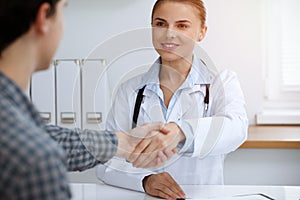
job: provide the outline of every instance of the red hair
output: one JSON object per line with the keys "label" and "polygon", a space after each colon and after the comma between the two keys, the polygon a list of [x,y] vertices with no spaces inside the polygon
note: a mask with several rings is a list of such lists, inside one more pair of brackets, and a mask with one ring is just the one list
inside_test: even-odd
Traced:
{"label": "red hair", "polygon": [[198,10],[199,14],[199,17],[201,22],[201,26],[204,27],[206,23],[206,9],[204,4],[202,0],[157,0],[154,5],[152,11],[152,15],[151,19],[153,20],[153,16],[155,11],[159,6],[160,5],[165,2],[171,2],[184,3],[189,4]]}

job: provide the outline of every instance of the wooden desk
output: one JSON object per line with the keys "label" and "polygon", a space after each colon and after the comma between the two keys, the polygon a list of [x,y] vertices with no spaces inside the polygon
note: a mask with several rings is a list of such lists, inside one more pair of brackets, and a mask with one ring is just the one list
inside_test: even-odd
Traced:
{"label": "wooden desk", "polygon": [[[254,194],[262,193],[277,200],[298,200],[300,196],[300,187],[296,186],[292,187],[293,186],[240,186],[220,186],[190,185],[181,185],[186,194],[189,199],[206,200],[248,200],[268,200],[265,198],[263,198],[257,195],[248,196],[243,198],[233,197],[237,195]],[[102,184],[79,184],[74,183],[70,184],[73,196],[72,200],[139,200],[158,200],[158,198],[151,197],[143,193],[119,188],[106,185]]]}
{"label": "wooden desk", "polygon": [[300,149],[300,126],[249,126],[248,133],[248,137],[247,141],[239,148],[267,148],[290,149]]}

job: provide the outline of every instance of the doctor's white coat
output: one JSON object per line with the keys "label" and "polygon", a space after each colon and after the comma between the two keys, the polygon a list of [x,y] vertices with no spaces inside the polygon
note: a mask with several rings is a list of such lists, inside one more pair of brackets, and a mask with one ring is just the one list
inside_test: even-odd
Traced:
{"label": "doctor's white coat", "polygon": [[[164,172],[168,172],[180,184],[223,184],[223,171],[224,159],[227,153],[235,150],[246,140],[248,123],[245,107],[245,103],[242,91],[239,82],[235,73],[227,70],[217,73],[210,69],[200,60],[194,59],[190,72],[186,80],[180,88],[175,93],[170,102],[169,108],[165,108],[163,104],[163,96],[159,86],[159,81],[160,59],[155,62],[148,72],[133,78],[121,85],[116,95],[114,102],[107,119],[107,129],[113,131],[127,131],[131,129],[133,112],[137,94],[139,89],[146,85],[137,123],[139,125],[150,122],[175,122],[180,126],[186,136],[186,140],[180,147],[179,154],[175,156],[160,169],[137,169],[123,159],[115,158],[104,165],[97,166],[97,177],[107,184],[134,190],[143,191],[142,182],[143,178],[150,174]],[[205,111],[204,97],[207,96],[205,84],[210,84],[209,91],[209,103],[208,110]]]}

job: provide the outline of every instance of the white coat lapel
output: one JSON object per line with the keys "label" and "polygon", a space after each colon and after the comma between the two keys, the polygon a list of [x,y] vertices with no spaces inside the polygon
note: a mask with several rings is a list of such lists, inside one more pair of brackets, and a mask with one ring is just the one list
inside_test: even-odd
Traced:
{"label": "white coat lapel", "polygon": [[157,95],[150,91],[146,89],[144,92],[145,97],[144,98],[141,107],[141,112],[143,116],[144,123],[149,122],[165,122],[165,121],[162,110],[161,105],[157,96]]}
{"label": "white coat lapel", "polygon": [[197,111],[200,104],[198,103],[201,103],[197,101],[200,100],[194,95],[195,93],[200,92],[203,94],[202,91],[202,89],[200,85],[194,85],[193,87],[187,90],[183,90],[179,98],[179,102],[180,102],[182,116],[186,113],[188,112],[193,113],[191,110],[192,109],[196,111]]}

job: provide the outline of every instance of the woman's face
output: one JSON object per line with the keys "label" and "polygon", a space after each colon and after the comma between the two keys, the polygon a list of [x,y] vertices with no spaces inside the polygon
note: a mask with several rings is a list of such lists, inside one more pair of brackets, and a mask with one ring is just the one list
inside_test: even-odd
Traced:
{"label": "woman's face", "polygon": [[161,57],[163,61],[175,61],[181,59],[186,59],[190,62],[192,57],[195,43],[201,41],[204,36],[206,31],[206,27],[201,27],[201,21],[199,17],[199,12],[197,9],[186,3],[172,2],[164,2],[157,7],[153,14],[152,25],[152,39],[154,47]]}

